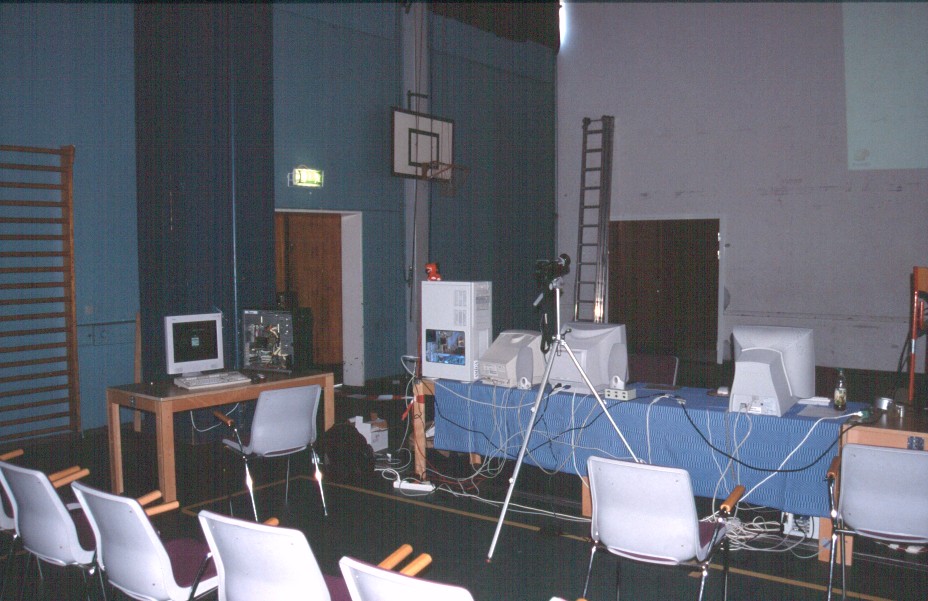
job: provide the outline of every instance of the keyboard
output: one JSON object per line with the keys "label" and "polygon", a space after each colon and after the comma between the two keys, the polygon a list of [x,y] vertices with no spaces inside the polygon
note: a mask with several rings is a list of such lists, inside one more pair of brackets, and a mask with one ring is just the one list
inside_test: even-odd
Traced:
{"label": "keyboard", "polygon": [[194,376],[178,377],[174,379],[174,384],[179,387],[190,390],[196,390],[231,386],[252,383],[250,378],[236,371],[219,372]]}

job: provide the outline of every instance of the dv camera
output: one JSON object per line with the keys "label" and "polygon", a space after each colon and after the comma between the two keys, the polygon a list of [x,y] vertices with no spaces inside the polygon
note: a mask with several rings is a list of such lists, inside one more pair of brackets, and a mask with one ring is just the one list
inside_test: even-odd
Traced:
{"label": "dv camera", "polygon": [[558,258],[551,260],[537,260],[535,268],[535,278],[539,285],[546,285],[556,279],[569,273],[570,257],[566,254],[561,254]]}

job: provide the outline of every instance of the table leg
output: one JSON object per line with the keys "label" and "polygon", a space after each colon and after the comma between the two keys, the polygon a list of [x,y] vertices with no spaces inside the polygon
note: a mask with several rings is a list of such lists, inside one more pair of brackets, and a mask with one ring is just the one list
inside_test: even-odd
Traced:
{"label": "table leg", "polygon": [[323,388],[323,424],[326,431],[334,425],[335,419],[335,406],[334,383],[334,376],[328,373]]}
{"label": "table leg", "polygon": [[121,438],[120,406],[111,399],[111,395],[116,394],[108,389],[106,394],[107,400],[108,432],[110,461],[111,481],[112,491],[116,494],[122,494],[124,490]]}
{"label": "table leg", "polygon": [[177,492],[175,466],[175,451],[173,411],[169,408],[170,403],[163,403],[155,414],[156,424],[156,435],[159,489],[162,493],[164,502],[169,502],[177,500]]}

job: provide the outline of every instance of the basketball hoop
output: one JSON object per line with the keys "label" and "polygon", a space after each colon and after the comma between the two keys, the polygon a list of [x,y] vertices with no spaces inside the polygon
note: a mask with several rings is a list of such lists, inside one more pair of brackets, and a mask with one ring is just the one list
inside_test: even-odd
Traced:
{"label": "basketball hoop", "polygon": [[451,197],[455,196],[458,188],[463,185],[469,169],[459,165],[437,161],[431,161],[421,164],[421,179],[439,184],[439,191],[442,196],[447,197]]}

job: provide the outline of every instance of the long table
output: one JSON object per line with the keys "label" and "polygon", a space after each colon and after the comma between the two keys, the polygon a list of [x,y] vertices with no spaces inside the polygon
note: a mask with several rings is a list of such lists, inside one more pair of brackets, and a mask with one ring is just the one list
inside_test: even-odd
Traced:
{"label": "long table", "polygon": [[256,383],[209,389],[189,390],[177,387],[171,382],[155,382],[109,387],[106,394],[112,491],[118,494],[124,493],[120,407],[154,413],[157,454],[158,484],[166,503],[177,499],[174,428],[174,413],[219,406],[232,403],[255,400],[261,391],[317,384],[322,386],[323,422],[326,430],[334,424],[334,377],[332,373],[318,372],[296,375],[268,372],[263,380]]}
{"label": "long table", "polygon": [[[638,398],[630,401],[606,400],[609,410],[639,461],[687,468],[697,497],[723,498],[739,483],[748,489],[743,501],[804,516],[828,516],[828,506],[825,473],[838,450],[842,427],[862,404],[852,403],[847,414],[841,416],[827,408],[816,407],[805,410],[829,416],[825,419],[800,415],[807,406],[795,405],[782,417],[728,413],[728,398],[713,396],[709,390],[683,387],[673,391],[637,389]],[[487,458],[516,459],[538,390],[509,389],[485,384],[439,380],[435,381],[435,448],[483,455]],[[631,459],[629,452],[592,395],[561,392],[547,396],[541,403],[524,462],[546,469],[586,476],[586,459],[591,455]],[[731,460],[726,455],[736,456],[742,465]]]}

